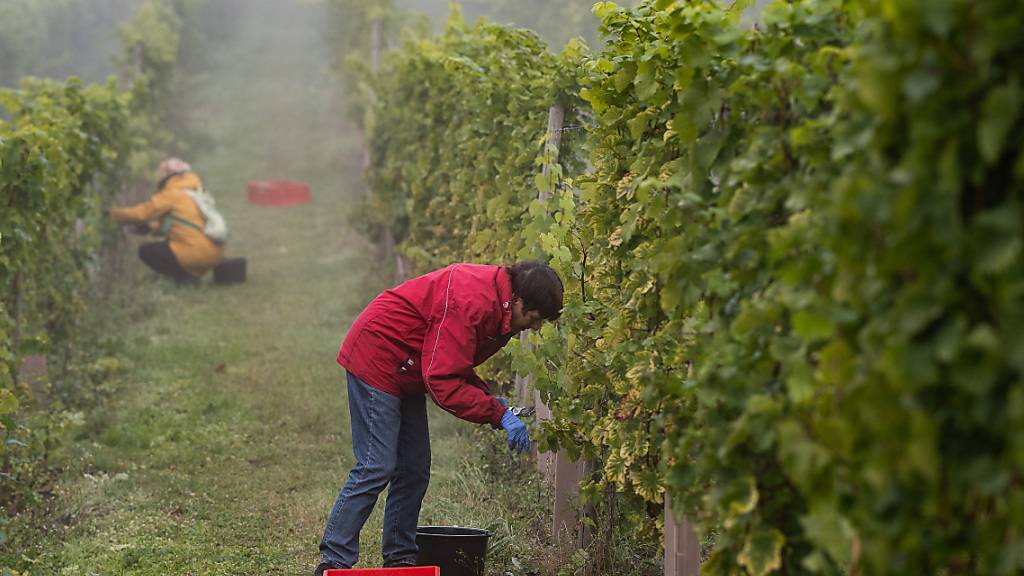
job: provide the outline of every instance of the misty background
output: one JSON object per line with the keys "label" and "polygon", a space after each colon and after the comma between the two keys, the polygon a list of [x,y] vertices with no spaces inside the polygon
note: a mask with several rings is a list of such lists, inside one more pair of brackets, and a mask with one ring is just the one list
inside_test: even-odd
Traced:
{"label": "misty background", "polygon": [[[121,71],[119,25],[129,20],[141,0],[1,0],[0,5],[0,85],[14,87],[25,75],[61,79],[76,75],[87,82],[97,82]],[[580,36],[592,44],[598,40],[597,20],[591,12],[592,0],[566,0],[562,3],[543,0],[467,0],[460,3],[466,19],[472,21],[480,17],[534,29],[556,50],[570,38]],[[186,71],[201,72],[207,51],[221,48],[236,35],[240,12],[271,18],[275,11],[274,0],[173,0],[178,13],[186,14],[189,24],[181,48],[181,64]],[[438,30],[442,27],[452,4],[447,0],[397,0],[394,7],[412,13],[426,15]],[[323,0],[311,0],[310,5]],[[310,30],[314,34],[326,31]]]}
{"label": "misty background", "polygon": [[[118,55],[121,48],[118,27],[129,19],[141,0],[1,0],[0,5],[0,86],[16,86],[22,76],[36,76],[62,79],[74,75],[88,82],[98,82],[119,71]],[[600,45],[599,22],[592,12],[593,0],[465,0],[453,2],[449,0],[395,0],[394,7],[407,12],[425,16],[437,31],[443,26],[453,4],[459,4],[466,19],[472,21],[482,17],[535,30],[556,52],[572,37],[582,37],[593,49]],[[186,14],[190,24],[181,47],[181,64],[189,72],[201,72],[207,53],[230,42],[237,30],[240,12],[271,18],[275,9],[275,0],[173,0],[177,13]],[[620,5],[634,5],[638,0],[620,0]],[[307,4],[316,5],[330,0],[306,0]],[[757,10],[770,0],[756,0]],[[310,30],[311,34],[327,32],[323,30]],[[377,4],[372,0],[366,0],[367,5]],[[319,18],[318,23],[330,22]]]}

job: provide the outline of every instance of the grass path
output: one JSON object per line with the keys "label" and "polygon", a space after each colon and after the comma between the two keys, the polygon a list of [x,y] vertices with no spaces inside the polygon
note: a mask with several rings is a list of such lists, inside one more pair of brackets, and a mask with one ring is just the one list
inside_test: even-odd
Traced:
{"label": "grass path", "polygon": [[[349,208],[362,191],[359,141],[345,121],[318,31],[318,6],[279,0],[272,14],[245,14],[240,37],[221,55],[192,98],[193,120],[215,137],[216,150],[193,163],[217,196],[234,229],[229,252],[249,259],[249,283],[229,288],[178,289],[150,278],[144,282],[146,314],[120,328],[127,370],[118,380],[116,397],[108,409],[90,415],[76,443],[73,470],[55,489],[63,513],[24,558],[32,574],[101,575],[211,575],[308,574],[317,557],[317,546],[329,508],[352,460],[342,372],[333,359],[345,327],[382,286],[375,251],[348,226]],[[434,471],[421,522],[484,526],[500,521],[508,544],[493,557],[489,572],[501,575],[537,536],[533,523],[544,497],[528,474],[519,479],[526,487],[496,483],[479,460],[481,441],[499,451],[499,432],[484,433],[432,409]],[[245,181],[263,178],[295,178],[312,182],[315,201],[311,205],[281,209],[250,206],[244,202]],[[380,505],[363,532],[363,566],[379,566]],[[510,456],[495,453],[489,466],[512,467]]]}

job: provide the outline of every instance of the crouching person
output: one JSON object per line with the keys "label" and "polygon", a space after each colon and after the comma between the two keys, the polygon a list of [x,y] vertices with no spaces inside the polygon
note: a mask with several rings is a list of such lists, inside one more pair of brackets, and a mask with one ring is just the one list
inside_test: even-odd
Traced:
{"label": "crouching person", "polygon": [[[220,222],[223,231],[210,236],[208,222],[211,216],[212,201],[203,190],[202,182],[186,162],[172,157],[159,165],[157,192],[147,201],[131,207],[112,208],[110,214],[114,221],[147,225],[150,231],[167,239],[140,245],[139,257],[149,267],[160,274],[172,278],[179,284],[199,284],[199,279],[223,260],[227,228]],[[199,202],[205,200],[210,206],[201,206]],[[212,217],[219,218],[214,212]]]}
{"label": "crouching person", "polygon": [[313,573],[317,576],[332,568],[351,568],[358,560],[360,531],[385,487],[389,490],[385,506],[382,548],[384,567],[415,566],[418,551],[415,539],[420,509],[430,477],[430,447],[425,396],[457,418],[506,430],[509,448],[522,452],[529,450],[530,441],[526,426],[506,408],[504,400],[490,395],[487,384],[476,375],[473,368],[488,359],[523,329],[538,329],[543,321],[557,319],[562,307],[563,285],[555,270],[538,262],[523,262],[507,267],[466,264],[456,264],[408,281],[379,295],[356,319],[343,342],[337,360],[346,370],[353,450],[356,461],[332,508],[320,547],[322,561]]}

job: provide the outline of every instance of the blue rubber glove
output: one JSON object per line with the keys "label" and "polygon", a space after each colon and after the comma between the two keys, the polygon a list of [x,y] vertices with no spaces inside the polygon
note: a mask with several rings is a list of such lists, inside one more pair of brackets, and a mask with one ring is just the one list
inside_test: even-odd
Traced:
{"label": "blue rubber glove", "polygon": [[527,428],[523,422],[509,411],[506,411],[502,417],[501,424],[508,434],[508,447],[517,451],[517,453],[521,454],[530,450],[530,440]]}

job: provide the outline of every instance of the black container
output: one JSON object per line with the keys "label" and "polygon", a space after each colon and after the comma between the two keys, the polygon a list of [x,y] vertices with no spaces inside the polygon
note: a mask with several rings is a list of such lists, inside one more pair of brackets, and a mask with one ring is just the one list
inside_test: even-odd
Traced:
{"label": "black container", "polygon": [[422,526],[417,529],[416,541],[419,551],[417,564],[421,566],[440,566],[442,576],[483,576],[485,572],[485,561],[490,533],[483,529],[437,526]]}
{"label": "black container", "polygon": [[217,284],[231,284],[244,283],[246,279],[246,259],[237,257],[235,258],[227,258],[214,268],[214,282]]}

